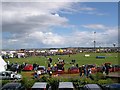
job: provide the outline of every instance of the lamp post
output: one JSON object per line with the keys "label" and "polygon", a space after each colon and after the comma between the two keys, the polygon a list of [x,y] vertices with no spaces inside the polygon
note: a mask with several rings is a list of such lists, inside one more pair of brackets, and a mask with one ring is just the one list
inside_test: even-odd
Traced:
{"label": "lamp post", "polygon": [[114,53],[115,51],[115,49],[116,43],[113,43],[114,49]]}
{"label": "lamp post", "polygon": [[116,44],[114,42],[113,45],[115,49]]}
{"label": "lamp post", "polygon": [[94,52],[96,52],[96,39],[95,41],[96,38],[96,34],[95,36],[96,32],[94,32]]}

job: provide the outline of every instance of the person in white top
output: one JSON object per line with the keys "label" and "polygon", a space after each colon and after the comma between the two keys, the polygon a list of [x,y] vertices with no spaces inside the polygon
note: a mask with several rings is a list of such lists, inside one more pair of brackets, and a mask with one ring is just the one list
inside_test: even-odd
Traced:
{"label": "person in white top", "polygon": [[39,69],[37,72],[38,77],[39,76],[41,75],[41,71]]}

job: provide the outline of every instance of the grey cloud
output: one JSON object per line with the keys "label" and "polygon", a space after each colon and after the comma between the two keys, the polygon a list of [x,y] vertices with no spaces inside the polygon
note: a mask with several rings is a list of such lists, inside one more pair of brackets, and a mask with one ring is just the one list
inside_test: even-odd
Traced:
{"label": "grey cloud", "polygon": [[[69,6],[69,3],[26,3],[22,2],[24,3],[3,3],[2,5],[3,9],[2,18],[2,26],[3,40],[2,42],[3,48],[8,48],[6,47],[12,48],[16,48],[39,47],[52,46],[59,45],[57,44],[61,42],[58,40],[62,37],[55,35],[57,34],[48,35],[48,37],[46,33],[43,33],[44,31],[48,33],[52,25],[53,26],[63,26],[66,24],[67,26],[68,20],[64,17],[62,17],[50,14],[53,12],[57,12],[60,8],[65,8],[63,7]],[[38,34],[37,36],[35,32],[42,32],[42,34],[43,35]],[[5,33],[8,33],[8,36],[5,36]],[[31,36],[32,35],[34,36]],[[56,45],[53,45],[54,44]]]}
{"label": "grey cloud", "polygon": [[[58,25],[59,26],[63,26],[67,25],[68,21],[65,17],[56,16],[51,14],[51,12],[55,11],[55,13],[58,9],[63,8],[65,8],[60,6],[69,6],[69,4],[65,3],[67,4],[61,3],[3,3],[3,17],[2,22],[3,32],[18,32],[20,33],[29,32],[33,30],[39,29],[40,30],[45,30],[47,29],[48,31],[48,26],[50,29],[50,26],[54,26]],[[47,7],[44,6],[47,5]]]}
{"label": "grey cloud", "polygon": [[37,23],[41,25],[55,26],[58,25],[62,26],[66,24],[67,24],[68,20],[66,18],[53,15],[49,15],[51,14],[47,15],[42,15],[31,17],[29,17],[27,22],[33,23],[36,24]]}

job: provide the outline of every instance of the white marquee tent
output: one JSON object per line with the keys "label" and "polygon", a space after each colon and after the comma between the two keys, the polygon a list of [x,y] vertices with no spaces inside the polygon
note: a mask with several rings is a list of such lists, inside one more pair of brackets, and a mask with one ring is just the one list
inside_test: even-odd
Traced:
{"label": "white marquee tent", "polygon": [[3,60],[1,56],[0,57],[0,72],[3,71],[5,71],[7,68],[7,63]]}

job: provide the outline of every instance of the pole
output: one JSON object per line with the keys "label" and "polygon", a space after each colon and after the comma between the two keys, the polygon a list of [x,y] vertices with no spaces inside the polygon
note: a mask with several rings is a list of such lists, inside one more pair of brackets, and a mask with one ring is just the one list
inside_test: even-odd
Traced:
{"label": "pole", "polygon": [[96,39],[95,41],[96,37],[95,36],[96,32],[94,32],[94,52],[96,52]]}
{"label": "pole", "polygon": [[116,43],[113,43],[114,49],[114,53],[115,51],[115,49]]}

